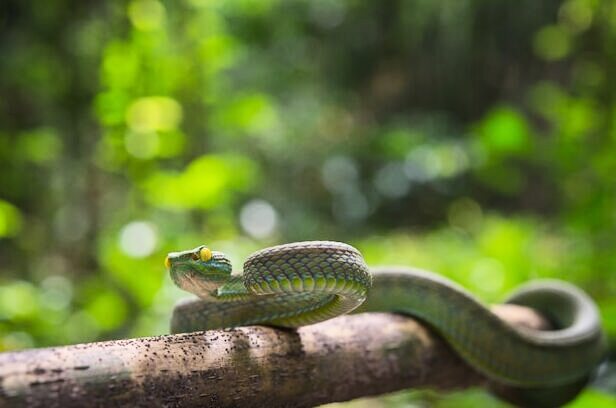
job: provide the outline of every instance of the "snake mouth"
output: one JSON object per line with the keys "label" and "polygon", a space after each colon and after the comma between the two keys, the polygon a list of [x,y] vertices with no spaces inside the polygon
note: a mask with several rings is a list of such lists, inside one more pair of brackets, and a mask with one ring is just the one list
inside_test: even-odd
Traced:
{"label": "snake mouth", "polygon": [[177,268],[185,265],[189,265],[189,262],[172,258],[173,257],[167,257],[165,260],[165,265],[169,270],[173,270]]}
{"label": "snake mouth", "polygon": [[175,253],[169,253],[166,257],[164,261],[164,264],[166,268],[170,270],[174,267],[176,267],[186,263],[187,262],[182,262],[181,257],[180,259],[180,255],[181,254],[173,252]]}
{"label": "snake mouth", "polygon": [[[199,275],[199,273],[192,270],[187,270],[182,268],[178,270],[175,266],[170,272],[172,278],[177,286],[186,291],[198,296],[200,298],[209,298],[214,294],[220,284],[221,283],[211,282]],[[174,266],[184,264],[187,262],[182,262]]]}

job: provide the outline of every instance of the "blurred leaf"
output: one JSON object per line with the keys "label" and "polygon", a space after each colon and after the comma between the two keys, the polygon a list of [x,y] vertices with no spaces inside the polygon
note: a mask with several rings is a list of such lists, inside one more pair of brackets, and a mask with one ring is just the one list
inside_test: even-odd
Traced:
{"label": "blurred leaf", "polygon": [[18,208],[11,204],[5,201],[0,199],[0,238],[9,236],[13,236],[17,235],[20,231],[22,227],[22,217],[20,212]]}
{"label": "blurred leaf", "polygon": [[166,171],[160,171],[156,173],[145,182],[144,187],[146,194],[152,205],[173,208],[211,208],[228,204],[232,200],[234,192],[248,191],[253,187],[258,179],[257,168],[254,162],[245,157],[236,155],[204,155],[190,163],[182,173],[174,173]]}

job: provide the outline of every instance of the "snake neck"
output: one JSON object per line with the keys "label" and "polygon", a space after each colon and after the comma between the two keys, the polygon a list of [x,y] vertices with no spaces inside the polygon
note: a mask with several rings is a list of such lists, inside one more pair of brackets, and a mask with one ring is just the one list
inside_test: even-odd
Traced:
{"label": "snake neck", "polygon": [[193,272],[184,272],[180,274],[172,271],[171,276],[177,286],[184,290],[192,293],[203,299],[211,299],[219,297],[219,290],[230,282],[234,280],[235,276],[230,276],[225,273],[209,273],[206,280],[201,276],[199,276]]}
{"label": "snake neck", "polygon": [[215,298],[220,301],[233,300],[241,300],[254,295],[245,287],[243,276],[239,275],[232,275],[230,276],[226,276],[226,280],[221,284],[217,287],[213,293]]}

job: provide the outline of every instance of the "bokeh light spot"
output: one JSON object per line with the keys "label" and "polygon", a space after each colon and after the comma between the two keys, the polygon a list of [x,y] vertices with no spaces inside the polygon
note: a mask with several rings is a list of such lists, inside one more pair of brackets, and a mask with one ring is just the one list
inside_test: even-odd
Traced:
{"label": "bokeh light spot", "polygon": [[255,238],[266,238],[274,233],[278,224],[278,217],[276,211],[271,204],[263,200],[255,199],[245,204],[240,211],[240,225],[248,234]]}
{"label": "bokeh light spot", "polygon": [[501,262],[492,258],[485,258],[478,261],[473,268],[471,272],[470,279],[474,286],[480,290],[487,293],[496,293],[503,288],[505,281],[505,268]]}
{"label": "bokeh light spot", "polygon": [[147,97],[137,99],[128,109],[126,119],[127,123],[132,130],[136,132],[142,132],[144,133],[158,131],[167,131],[176,129],[182,120],[182,108],[178,102],[172,98],[159,96]]}
{"label": "bokeh light spot", "polygon": [[56,275],[45,278],[41,283],[41,306],[54,310],[62,310],[68,308],[73,296],[73,286],[71,281],[63,276]]}
{"label": "bokeh light spot", "polygon": [[149,159],[154,157],[158,154],[160,145],[160,139],[157,133],[153,132],[149,133],[127,132],[125,136],[125,147],[128,153],[135,157],[143,159]]}
{"label": "bokeh light spot", "polygon": [[128,7],[128,15],[133,25],[138,29],[144,31],[149,31],[161,28],[165,21],[165,14],[166,14],[164,6],[158,1],[154,0],[133,0]]}
{"label": "bokeh light spot", "polygon": [[439,178],[446,178],[453,177],[468,169],[470,161],[466,152],[462,146],[452,143],[443,143],[435,145],[422,145],[413,149],[407,154],[404,165],[404,173],[409,180],[417,182],[424,182]]}
{"label": "bokeh light spot", "polygon": [[15,281],[0,287],[0,321],[5,319],[14,320],[28,319],[35,315],[39,310],[38,300],[36,288],[30,282],[20,281]]}
{"label": "bokeh light spot", "polygon": [[354,188],[335,195],[332,205],[332,211],[335,218],[343,222],[351,224],[363,221],[368,215],[370,211],[370,206],[367,198],[362,192]]}
{"label": "bokeh light spot", "polygon": [[579,33],[589,28],[593,19],[593,11],[590,2],[583,0],[568,0],[562,4],[559,10],[559,18],[568,30],[573,33]]}
{"label": "bokeh light spot", "polygon": [[531,131],[526,119],[518,110],[505,105],[491,109],[476,129],[481,144],[485,151],[490,152],[491,156],[498,157],[499,155],[518,154],[524,152],[529,146],[532,140]]}
{"label": "bokeh light spot", "polygon": [[359,174],[356,163],[352,158],[345,156],[332,156],[325,161],[322,167],[321,172],[322,180],[325,187],[331,192],[341,192],[352,188],[356,185]]}
{"label": "bokeh light spot", "polygon": [[55,233],[56,237],[63,242],[76,242],[83,238],[87,232],[90,226],[90,219],[84,207],[73,205],[65,205],[58,209],[53,220]]}
{"label": "bokeh light spot", "polygon": [[557,25],[543,27],[535,36],[534,41],[534,47],[536,54],[548,61],[559,60],[567,56],[571,47],[571,42],[570,35],[562,26]]}
{"label": "bokeh light spot", "polygon": [[408,179],[405,174],[403,164],[392,162],[386,164],[377,171],[374,180],[374,185],[377,191],[382,195],[389,198],[399,198],[404,196],[409,192],[410,184]]}
{"label": "bokeh light spot", "polygon": [[62,151],[62,142],[55,129],[49,128],[41,128],[22,133],[17,140],[16,153],[26,158],[35,163],[44,164],[52,162],[59,157]]}
{"label": "bokeh light spot", "polygon": [[151,254],[155,249],[158,241],[156,229],[154,227],[151,223],[143,221],[134,221],[124,226],[120,232],[119,243],[123,252],[128,255],[135,258],[142,258]]}

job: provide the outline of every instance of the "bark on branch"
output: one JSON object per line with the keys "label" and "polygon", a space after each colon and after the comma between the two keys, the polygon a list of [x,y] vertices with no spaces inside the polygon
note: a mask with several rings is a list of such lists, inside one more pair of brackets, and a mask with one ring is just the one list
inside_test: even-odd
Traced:
{"label": "bark on branch", "polygon": [[[243,407],[310,406],[385,393],[408,388],[456,389],[485,384],[485,380],[459,359],[447,345],[422,324],[410,318],[392,314],[373,313],[341,317],[294,331],[255,326],[233,329],[94,343],[0,354],[0,406],[57,407],[110,406],[235,406]],[[545,327],[545,321],[531,310],[516,306],[505,305],[494,308],[497,314],[511,323],[539,328]]]}

